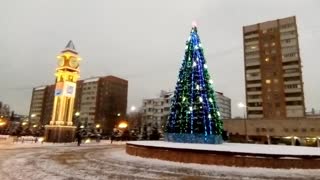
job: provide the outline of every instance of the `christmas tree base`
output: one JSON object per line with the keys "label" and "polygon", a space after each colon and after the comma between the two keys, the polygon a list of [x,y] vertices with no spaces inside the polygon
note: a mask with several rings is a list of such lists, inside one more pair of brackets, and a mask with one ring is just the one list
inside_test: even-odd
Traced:
{"label": "christmas tree base", "polygon": [[195,134],[177,133],[166,133],[165,136],[165,141],[173,142],[186,143],[192,143],[211,144],[222,144],[223,142],[222,136],[220,135],[209,135],[205,136],[205,134]]}

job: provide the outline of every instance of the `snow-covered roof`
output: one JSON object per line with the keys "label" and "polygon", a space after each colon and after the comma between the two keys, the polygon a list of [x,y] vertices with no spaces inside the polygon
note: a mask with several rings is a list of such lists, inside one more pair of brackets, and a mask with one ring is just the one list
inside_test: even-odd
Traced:
{"label": "snow-covered roof", "polygon": [[83,80],[83,83],[95,82],[99,80],[101,78],[96,78],[98,77],[94,78],[90,78]]}
{"label": "snow-covered roof", "polygon": [[39,86],[41,87],[36,87],[35,90],[42,90],[46,88],[46,86]]}

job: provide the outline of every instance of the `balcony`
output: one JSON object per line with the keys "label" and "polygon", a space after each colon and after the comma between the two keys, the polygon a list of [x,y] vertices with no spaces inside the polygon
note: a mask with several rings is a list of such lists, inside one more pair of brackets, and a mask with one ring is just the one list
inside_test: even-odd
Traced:
{"label": "balcony", "polygon": [[248,114],[248,118],[250,119],[250,118],[254,119],[255,118],[263,118],[263,114]]}
{"label": "balcony", "polygon": [[285,89],[284,92],[287,93],[291,93],[302,92],[302,89],[300,88],[292,88],[288,89]]}
{"label": "balcony", "polygon": [[287,97],[285,98],[287,102],[288,101],[302,101],[303,100],[301,96],[297,97]]}
{"label": "balcony", "polygon": [[287,77],[295,77],[300,76],[300,72],[296,72],[294,73],[286,73],[282,76]]}
{"label": "balcony", "polygon": [[246,81],[247,79],[247,81],[256,80],[261,80],[261,76],[259,75],[260,76],[255,76],[247,77]]}
{"label": "balcony", "polygon": [[261,87],[263,85],[260,83],[256,83],[252,84],[247,84],[248,89],[249,88],[254,87]]}
{"label": "balcony", "polygon": [[247,91],[247,95],[261,95],[263,93],[260,91]]}
{"label": "balcony", "polygon": [[256,110],[260,111],[258,110],[262,111],[263,109],[263,107],[262,106],[256,107],[249,107],[248,105],[247,110]]}
{"label": "balcony", "polygon": [[294,57],[284,57],[282,58],[282,62],[288,62],[299,61],[299,58],[296,56],[292,56]]}
{"label": "balcony", "polygon": [[260,65],[260,62],[258,61],[254,61],[256,62],[246,62],[246,67],[252,66],[256,66]]}
{"label": "balcony", "polygon": [[250,34],[252,35],[248,35],[244,36],[244,39],[248,39],[255,38],[259,36],[259,34]]}
{"label": "balcony", "polygon": [[247,99],[247,102],[250,103],[258,102],[262,102],[262,98],[258,98],[256,99]]}
{"label": "balcony", "polygon": [[280,34],[280,40],[289,39],[297,38],[297,35],[295,34],[290,34],[284,35]]}
{"label": "balcony", "polygon": [[256,68],[258,69],[254,69],[246,70],[246,72],[247,74],[252,73],[260,73],[260,68]]}
{"label": "balcony", "polygon": [[285,81],[284,84],[287,85],[297,84],[301,84],[301,81]]}
{"label": "balcony", "polygon": [[258,52],[259,51],[259,47],[255,46],[254,47],[256,48],[252,48],[249,46],[247,47],[246,47],[245,51],[246,53],[251,52]]}
{"label": "balcony", "polygon": [[245,46],[254,45],[258,45],[259,43],[258,39],[257,41],[255,41],[245,42]]}
{"label": "balcony", "polygon": [[293,27],[285,28],[280,28],[280,33],[292,31],[295,31],[296,29],[294,26]]}
{"label": "balcony", "polygon": [[296,46],[297,44],[297,42],[296,41],[292,41],[290,42],[281,42],[281,46],[282,48],[292,46]]}
{"label": "balcony", "polygon": [[255,59],[260,58],[260,55],[259,54],[255,54],[253,55],[245,55],[245,59],[247,60],[251,59]]}
{"label": "balcony", "polygon": [[297,64],[293,64],[295,65],[284,65],[283,68],[284,70],[291,69],[298,69],[301,67]]}

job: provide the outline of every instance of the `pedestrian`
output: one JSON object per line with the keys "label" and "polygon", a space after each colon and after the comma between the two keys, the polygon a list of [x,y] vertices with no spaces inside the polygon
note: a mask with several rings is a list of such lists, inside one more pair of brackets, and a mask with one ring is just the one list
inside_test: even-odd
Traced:
{"label": "pedestrian", "polygon": [[76,137],[78,143],[77,144],[79,147],[80,145],[82,140],[82,136],[81,136],[80,132],[77,132]]}

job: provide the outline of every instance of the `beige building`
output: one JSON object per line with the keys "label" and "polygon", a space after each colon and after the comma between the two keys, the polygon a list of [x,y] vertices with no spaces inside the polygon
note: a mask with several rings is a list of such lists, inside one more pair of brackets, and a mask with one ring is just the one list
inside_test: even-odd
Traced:
{"label": "beige building", "polygon": [[[284,143],[286,139],[290,144],[294,139],[294,143],[299,140],[299,144],[311,144],[320,146],[319,142],[320,138],[320,118],[305,118],[287,118],[283,119],[279,118],[270,120],[271,119],[230,119],[224,120],[224,128],[229,134],[232,140],[236,141],[240,141],[246,139],[249,141],[252,141],[264,143],[274,143],[278,142],[282,139]],[[239,139],[233,139],[237,137]]]}
{"label": "beige building", "polygon": [[243,27],[244,57],[245,70],[246,92],[247,115],[249,119],[254,118],[266,118],[271,119],[275,118],[280,119],[295,117],[305,117],[305,106],[300,54],[296,19],[295,16],[256,24]]}
{"label": "beige building", "polygon": [[220,114],[221,119],[230,119],[231,117],[231,99],[225,96],[224,95],[223,93],[219,92],[216,91],[216,99]]}

